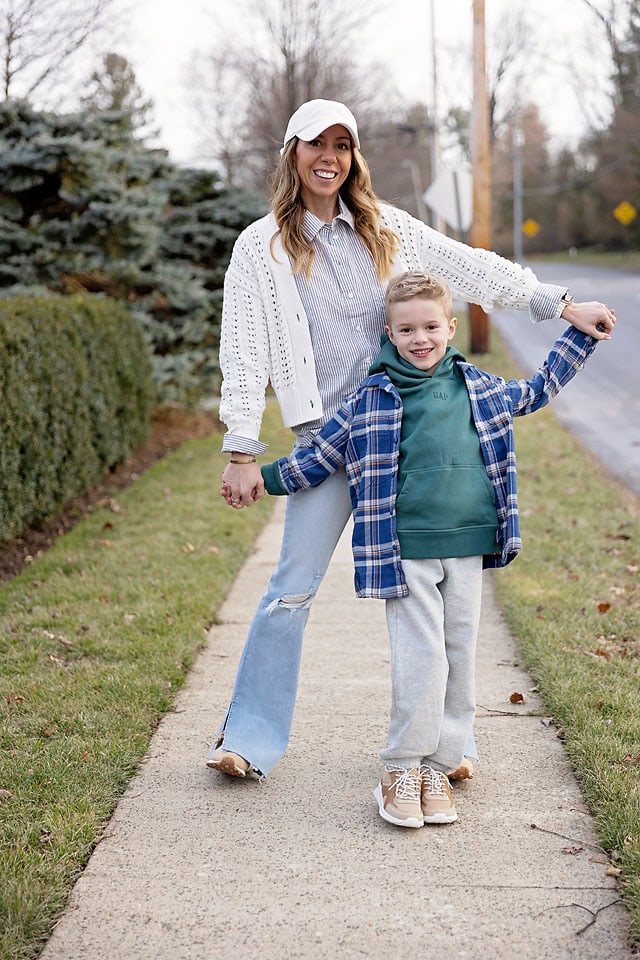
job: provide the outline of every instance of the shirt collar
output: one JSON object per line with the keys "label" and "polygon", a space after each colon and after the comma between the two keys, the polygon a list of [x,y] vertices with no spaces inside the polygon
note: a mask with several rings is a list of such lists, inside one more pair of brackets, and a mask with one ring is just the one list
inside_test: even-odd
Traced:
{"label": "shirt collar", "polygon": [[[313,242],[323,227],[327,226],[326,222],[317,217],[308,210],[305,210],[302,227],[303,234],[309,242]],[[354,228],[353,215],[344,202],[340,194],[338,197],[339,211],[334,220],[343,220],[349,227]]]}

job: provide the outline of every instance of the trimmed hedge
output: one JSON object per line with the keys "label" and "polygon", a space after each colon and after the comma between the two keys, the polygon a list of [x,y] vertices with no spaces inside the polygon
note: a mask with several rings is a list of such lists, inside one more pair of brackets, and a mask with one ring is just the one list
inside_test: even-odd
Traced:
{"label": "trimmed hedge", "polygon": [[56,512],[64,503],[98,481],[106,470],[125,460],[147,438],[153,397],[149,353],[139,326],[125,306],[100,297],[46,297],[36,298],[20,297],[0,300],[0,543]]}

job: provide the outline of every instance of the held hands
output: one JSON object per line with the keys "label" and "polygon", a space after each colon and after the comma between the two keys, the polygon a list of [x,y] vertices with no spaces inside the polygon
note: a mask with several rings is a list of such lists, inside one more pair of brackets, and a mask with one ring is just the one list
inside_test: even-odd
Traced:
{"label": "held hands", "polygon": [[254,462],[239,464],[228,463],[222,475],[221,495],[225,500],[227,504],[235,509],[240,509],[251,506],[265,495],[264,482],[258,465]]}
{"label": "held hands", "polygon": [[599,340],[609,340],[616,321],[615,310],[602,303],[595,301],[570,303],[563,310],[561,316],[579,330]]}

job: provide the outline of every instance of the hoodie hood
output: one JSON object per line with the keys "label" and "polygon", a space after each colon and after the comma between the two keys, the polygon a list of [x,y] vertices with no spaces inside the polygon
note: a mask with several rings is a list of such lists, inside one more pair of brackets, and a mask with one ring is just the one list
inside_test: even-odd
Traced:
{"label": "hoodie hood", "polygon": [[369,370],[369,374],[386,373],[392,381],[399,389],[413,387],[422,383],[427,379],[450,375],[454,368],[454,364],[459,360],[464,361],[465,357],[456,347],[448,346],[443,357],[432,373],[427,373],[414,366],[399,355],[396,347],[385,334],[381,339],[381,349]]}

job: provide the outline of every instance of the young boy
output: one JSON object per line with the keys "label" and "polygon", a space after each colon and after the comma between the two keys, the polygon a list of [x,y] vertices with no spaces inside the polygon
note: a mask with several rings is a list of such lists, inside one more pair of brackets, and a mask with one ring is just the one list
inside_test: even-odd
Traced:
{"label": "young boy", "polygon": [[426,823],[448,823],[458,819],[448,777],[472,776],[472,765],[465,757],[465,747],[471,742],[475,708],[475,650],[480,614],[482,568],[507,565],[520,549],[512,418],[542,408],[581,369],[597,342],[571,327],[557,340],[544,364],[532,379],[505,381],[466,362],[460,352],[450,346],[457,324],[448,287],[418,271],[400,275],[389,283],[386,296],[387,336],[367,378],[315,438],[315,443],[261,469],[269,494],[287,494],[316,485],[342,466],[346,466],[354,514],[353,545],[356,595],[384,598],[391,649],[392,695],[387,747],[381,753],[384,771],[375,793],[380,815],[391,824],[417,828]]}

